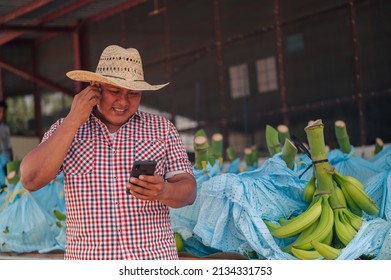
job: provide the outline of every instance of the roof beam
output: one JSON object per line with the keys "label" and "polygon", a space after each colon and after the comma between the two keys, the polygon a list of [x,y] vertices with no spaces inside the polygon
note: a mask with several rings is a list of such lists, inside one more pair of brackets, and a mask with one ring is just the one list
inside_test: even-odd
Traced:
{"label": "roof beam", "polygon": [[133,7],[145,2],[147,2],[147,0],[130,0],[128,1],[123,3],[110,9],[108,9],[101,13],[96,14],[96,15],[89,18],[86,21],[87,24],[90,24],[94,22],[100,21],[115,14],[119,13],[125,10]]}
{"label": "roof beam", "polygon": [[12,12],[5,15],[0,18],[0,24],[2,24],[8,22],[34,10],[53,1],[54,0],[37,0],[22,6],[18,9],[17,9]]}
{"label": "roof beam", "polygon": [[74,92],[69,90],[66,88],[59,86],[58,84],[43,77],[35,74],[25,69],[23,69],[0,58],[0,67],[15,74],[28,80],[32,82],[40,85],[52,90],[56,91],[61,92],[72,97],[74,96]]}
{"label": "roof beam", "polygon": [[[146,2],[148,0],[130,0],[126,2],[118,5],[118,6],[113,7],[86,19],[81,23],[79,23],[79,28],[84,24],[89,24],[100,21],[106,18],[121,12],[125,10],[138,5],[139,4]],[[43,35],[34,41],[37,43],[39,43],[49,39],[56,35],[55,33],[51,33]],[[1,41],[0,44],[1,46]]]}
{"label": "roof beam", "polygon": [[42,32],[74,32],[78,27],[77,25],[71,26],[45,26],[25,25],[10,25],[0,24],[0,31],[21,31],[25,32],[29,31]]}
{"label": "roof beam", "polygon": [[[81,0],[73,3],[54,12],[47,16],[40,19],[35,20],[31,22],[31,26],[38,26],[46,23],[50,23],[53,20],[80,8],[91,3],[95,1],[96,0]],[[16,31],[18,32],[13,32],[6,35],[0,38],[0,45],[2,45],[20,36],[26,32],[24,31]]]}

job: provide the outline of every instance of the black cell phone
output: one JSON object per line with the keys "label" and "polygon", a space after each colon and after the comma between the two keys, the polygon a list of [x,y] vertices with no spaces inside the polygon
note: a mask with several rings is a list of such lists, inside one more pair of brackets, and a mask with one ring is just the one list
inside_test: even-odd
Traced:
{"label": "black cell phone", "polygon": [[[156,161],[152,160],[143,160],[141,161],[135,161],[133,164],[133,165],[130,177],[137,177],[137,178],[141,175],[154,175],[155,170],[157,163]],[[126,189],[127,194],[131,194],[129,192],[129,189]]]}

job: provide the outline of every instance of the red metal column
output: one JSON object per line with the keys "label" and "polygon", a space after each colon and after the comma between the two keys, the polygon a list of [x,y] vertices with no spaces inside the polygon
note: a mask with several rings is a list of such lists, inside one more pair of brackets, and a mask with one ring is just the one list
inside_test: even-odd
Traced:
{"label": "red metal column", "polygon": [[4,101],[5,99],[4,91],[3,76],[3,70],[0,66],[0,101]]}
{"label": "red metal column", "polygon": [[[38,84],[33,82],[34,107],[34,115],[35,123],[34,121],[35,127],[35,135],[39,137],[40,138],[42,138],[43,134],[42,127],[42,120],[41,99],[41,92],[39,91]],[[37,72],[37,57],[35,45],[33,46],[32,47],[32,59],[33,63],[32,70],[35,75]]]}
{"label": "red metal column", "polygon": [[[79,31],[72,33],[73,46],[72,44],[73,50],[73,59],[74,69],[81,69],[81,65],[80,44],[80,35]],[[80,82],[75,82],[75,94],[81,91],[82,89],[82,83]]]}
{"label": "red metal column", "polygon": [[283,43],[281,27],[279,8],[279,0],[274,0],[274,6],[275,26],[276,38],[277,52],[278,72],[278,76],[281,101],[281,110],[284,124],[289,125],[289,120],[287,103],[286,98],[285,72],[284,62]]}
{"label": "red metal column", "polygon": [[222,40],[221,36],[220,13],[220,5],[219,7],[220,1],[218,0],[213,0],[214,27],[215,29],[215,46],[217,69],[217,74],[219,90],[220,105],[219,110],[220,108],[220,124],[222,131],[224,141],[223,145],[225,150],[228,144],[229,131],[228,130],[227,112],[226,105],[226,93],[225,88],[224,69],[222,53]]}
{"label": "red metal column", "polygon": [[[162,8],[163,13],[164,27],[164,36],[165,52],[165,56],[169,58],[166,63],[166,81],[172,82],[173,78],[173,69],[171,57],[171,35],[169,23],[169,9],[168,5],[167,0],[163,1],[164,8]],[[176,124],[175,120],[176,114],[176,101],[174,92],[173,92],[171,84],[170,83],[167,87],[170,105],[171,120],[174,124],[175,125]]]}
{"label": "red metal column", "polygon": [[365,112],[364,99],[362,91],[362,87],[361,74],[358,44],[357,21],[356,22],[355,5],[353,0],[349,0],[349,11],[350,23],[352,38],[353,55],[354,59],[353,64],[354,62],[355,80],[355,92],[356,102],[358,113],[359,118],[360,136],[360,141],[361,145],[366,145],[366,131]]}

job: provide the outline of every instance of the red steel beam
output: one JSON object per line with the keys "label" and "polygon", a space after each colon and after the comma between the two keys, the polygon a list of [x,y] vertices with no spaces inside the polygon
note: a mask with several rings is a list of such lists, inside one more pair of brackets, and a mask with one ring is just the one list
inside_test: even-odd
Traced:
{"label": "red steel beam", "polygon": [[[84,20],[83,24],[90,24],[95,22],[100,21],[110,16],[114,15],[127,9],[147,1],[148,0],[129,0],[128,2],[124,3],[121,4],[110,9],[108,9],[103,12],[97,14]],[[56,33],[49,33],[40,37],[36,40],[36,44],[37,43],[47,40],[56,35]],[[87,0],[87,3],[91,1]]]}
{"label": "red steel beam", "polygon": [[365,145],[366,141],[366,130],[365,113],[365,109],[363,96],[362,89],[361,72],[358,45],[358,39],[357,22],[355,10],[355,5],[353,0],[349,0],[349,13],[352,41],[353,54],[354,58],[353,60],[355,76],[355,91],[356,101],[359,119],[360,135],[360,141],[361,145]]}
{"label": "red steel beam", "polygon": [[4,91],[3,76],[3,72],[1,66],[0,68],[0,101],[3,101],[5,98]]}
{"label": "red steel beam", "polygon": [[[41,107],[42,95],[37,83],[34,83],[33,87],[34,103],[34,116],[35,122],[34,120],[35,130],[35,135],[36,135],[40,138],[42,138],[43,134],[42,133],[42,109]],[[37,73],[37,67],[38,59],[35,45],[33,45],[32,50],[32,58],[33,64],[32,62],[33,73]]]}
{"label": "red steel beam", "polygon": [[[34,20],[30,23],[32,26],[36,26],[47,23],[53,21],[53,20],[80,8],[89,4],[95,1],[96,0],[81,0],[75,2],[52,13],[47,16]],[[2,45],[20,36],[26,32],[22,31],[19,31],[17,32],[13,32],[6,35],[0,38],[0,45]]]}
{"label": "red steel beam", "polygon": [[289,118],[288,114],[287,105],[285,77],[284,52],[283,42],[283,38],[281,26],[279,7],[279,0],[274,0],[274,8],[275,26],[276,38],[277,52],[278,74],[280,98],[281,98],[281,111],[283,119],[284,124],[289,125]]}
{"label": "red steel beam", "polygon": [[[164,40],[165,54],[166,57],[171,57],[171,32],[169,22],[169,12],[167,0],[163,0],[163,8],[160,10],[163,11],[164,36]],[[172,85],[170,84],[169,83],[167,90],[168,90],[168,94],[170,107],[171,117],[171,121],[175,124],[176,124],[175,120],[176,116],[176,100],[175,95],[172,89]],[[167,60],[166,67],[166,81],[171,82],[173,79],[173,69],[172,60]]]}
{"label": "red steel beam", "polygon": [[130,8],[138,5],[142,3],[147,2],[147,0],[130,0],[128,1],[123,3],[110,9],[108,9],[103,12],[99,13],[94,16],[90,17],[86,19],[86,24],[90,24],[99,21]]}
{"label": "red steel beam", "polygon": [[215,39],[215,49],[217,69],[217,75],[219,95],[220,123],[222,131],[224,141],[223,146],[224,151],[228,144],[229,132],[228,127],[227,114],[226,95],[224,73],[224,66],[222,54],[223,53],[222,46],[221,26],[220,17],[220,0],[213,0],[213,8]]}
{"label": "red steel beam", "polygon": [[37,0],[25,5],[24,5],[18,9],[17,9],[12,12],[5,15],[0,18],[0,24],[2,24],[10,21],[34,10],[43,6],[44,5],[49,4],[47,3],[54,1],[52,0]]}
{"label": "red steel beam", "polygon": [[74,92],[70,91],[66,88],[59,86],[58,84],[38,75],[35,74],[29,71],[12,64],[1,59],[0,60],[0,67],[13,73],[19,76],[31,81],[31,82],[39,84],[42,86],[46,87],[51,90],[61,92],[72,97],[74,96]]}
{"label": "red steel beam", "polygon": [[[81,47],[80,46],[80,33],[78,32],[74,32],[72,36],[73,48],[73,61],[74,69],[81,69],[81,58],[80,51]],[[82,83],[80,82],[75,82],[75,90],[76,92],[80,92],[82,88]]]}

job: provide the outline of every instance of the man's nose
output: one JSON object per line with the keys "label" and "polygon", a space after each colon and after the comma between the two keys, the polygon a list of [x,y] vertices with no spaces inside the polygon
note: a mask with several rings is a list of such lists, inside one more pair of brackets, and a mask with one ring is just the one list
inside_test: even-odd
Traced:
{"label": "man's nose", "polygon": [[129,97],[127,93],[120,93],[117,99],[121,104],[128,104],[129,102]]}

